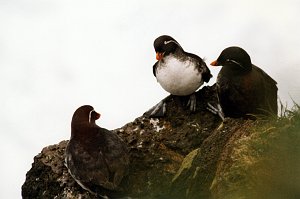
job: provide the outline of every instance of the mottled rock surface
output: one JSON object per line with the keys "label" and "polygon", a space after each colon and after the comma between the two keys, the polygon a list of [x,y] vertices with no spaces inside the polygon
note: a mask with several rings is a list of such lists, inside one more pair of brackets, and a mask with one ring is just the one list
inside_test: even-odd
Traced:
{"label": "mottled rock surface", "polygon": [[[167,115],[163,118],[155,119],[142,116],[127,124],[121,128],[114,130],[128,145],[131,165],[129,174],[122,182],[121,187],[123,191],[118,194],[122,197],[128,197],[146,199],[160,199],[175,198],[182,199],[230,198],[233,188],[229,184],[243,184],[246,177],[237,172],[231,173],[232,167],[239,161],[251,168],[252,162],[261,162],[257,157],[251,157],[255,152],[243,156],[239,153],[245,145],[241,140],[250,140],[255,138],[255,130],[258,125],[264,131],[272,126],[269,122],[226,118],[224,122],[217,116],[207,110],[207,102],[215,105],[217,100],[215,86],[211,87],[205,87],[197,92],[197,113],[191,113],[186,106],[189,97],[169,96],[165,99],[167,103]],[[46,147],[35,157],[31,168],[26,175],[26,180],[22,188],[22,198],[97,198],[84,190],[72,179],[64,165],[64,151],[68,141],[63,141],[58,144]],[[236,186],[235,193],[241,193]],[[267,141],[269,134],[264,134]],[[248,198],[241,195],[237,195],[241,198]],[[250,179],[248,184],[254,183]]]}

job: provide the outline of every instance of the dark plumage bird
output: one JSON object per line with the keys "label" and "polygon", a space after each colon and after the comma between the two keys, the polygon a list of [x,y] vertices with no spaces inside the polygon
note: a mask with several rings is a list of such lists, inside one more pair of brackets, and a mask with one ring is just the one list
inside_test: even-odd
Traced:
{"label": "dark plumage bird", "polygon": [[[196,110],[196,98],[194,94],[204,82],[208,82],[212,76],[205,62],[198,56],[184,51],[178,42],[174,38],[164,35],[157,38],[154,42],[154,46],[156,54],[156,59],[158,60],[153,67],[153,73],[160,85],[168,92],[173,95],[180,96],[186,96],[191,95],[189,102],[191,112]],[[163,103],[160,103],[161,106]]]}
{"label": "dark plumage bird", "polygon": [[252,64],[250,57],[246,51],[239,47],[228,47],[222,51],[217,60],[211,63],[212,66],[223,66],[217,77],[217,90],[220,104],[224,114],[227,117],[243,117],[249,115],[277,115],[277,90],[276,81],[271,78],[268,74],[258,67]]}
{"label": "dark plumage bird", "polygon": [[92,106],[86,105],[80,107],[74,112],[71,124],[71,137],[66,149],[65,156],[65,163],[71,175],[81,187],[95,194],[99,188],[102,190],[102,188],[110,190],[118,190],[118,186],[124,176],[128,174],[129,160],[129,156],[125,144],[117,135],[106,129],[99,127],[94,121],[100,118],[100,114],[96,112]]}

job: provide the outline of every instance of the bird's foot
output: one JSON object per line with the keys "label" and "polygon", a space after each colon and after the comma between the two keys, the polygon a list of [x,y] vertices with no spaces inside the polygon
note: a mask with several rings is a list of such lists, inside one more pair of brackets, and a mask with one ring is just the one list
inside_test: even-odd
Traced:
{"label": "bird's foot", "polygon": [[152,118],[160,117],[164,117],[166,112],[166,102],[165,104],[164,100],[161,101],[156,105],[149,110],[143,114],[144,116],[149,117],[154,117]]}
{"label": "bird's foot", "polygon": [[105,196],[100,195],[101,198],[104,199],[110,199],[108,196],[104,195]]}
{"label": "bird's foot", "polygon": [[218,115],[222,120],[223,122],[225,118],[224,115],[224,114],[220,105],[221,104],[217,104],[217,108],[212,105],[209,103],[208,102],[208,106],[207,109],[214,114]]}
{"label": "bird's foot", "polygon": [[197,100],[196,99],[196,95],[194,92],[192,95],[191,93],[187,106],[190,106],[190,110],[191,112],[195,112],[196,110]]}
{"label": "bird's foot", "polygon": [[103,196],[103,194],[95,193],[95,197],[98,199],[110,199],[108,196],[104,194]]}

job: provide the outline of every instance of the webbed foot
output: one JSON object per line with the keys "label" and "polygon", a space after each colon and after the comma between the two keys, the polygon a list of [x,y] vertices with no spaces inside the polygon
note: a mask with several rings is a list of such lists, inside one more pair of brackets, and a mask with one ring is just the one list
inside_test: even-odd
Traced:
{"label": "webbed foot", "polygon": [[191,93],[187,106],[190,106],[190,110],[191,112],[195,112],[196,111],[196,107],[197,103],[196,95],[194,92],[192,95]]}
{"label": "webbed foot", "polygon": [[144,116],[149,117],[155,117],[153,118],[160,117],[164,117],[166,112],[166,102],[165,104],[164,100],[161,101],[156,105],[149,110],[143,114]]}
{"label": "webbed foot", "polygon": [[220,105],[221,104],[217,104],[217,108],[212,105],[209,103],[208,102],[208,106],[207,109],[214,114],[218,115],[222,120],[223,122],[225,118],[224,115],[224,114]]}

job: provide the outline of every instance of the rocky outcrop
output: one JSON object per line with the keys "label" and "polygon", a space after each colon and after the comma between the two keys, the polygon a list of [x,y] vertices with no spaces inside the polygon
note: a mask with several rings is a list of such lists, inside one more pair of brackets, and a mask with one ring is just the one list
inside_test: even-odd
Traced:
{"label": "rocky outcrop", "polygon": [[[229,198],[234,193],[242,193],[236,186],[234,190],[231,185],[241,184],[245,185],[245,177],[239,173],[239,169],[235,170],[238,160],[249,168],[253,162],[260,162],[259,158],[250,154],[241,155],[240,152],[247,153],[241,149],[248,144],[250,148],[252,139],[258,139],[254,135],[258,136],[255,130],[258,126],[262,129],[271,127],[271,122],[245,120],[241,119],[227,119],[223,122],[218,117],[207,110],[207,103],[216,104],[215,86],[204,88],[197,92],[197,108],[196,113],[191,113],[186,106],[188,98],[171,96],[166,98],[167,106],[167,115],[163,118],[155,119],[142,116],[127,124],[121,128],[114,130],[128,145],[131,165],[129,174],[122,182],[121,187],[123,191],[118,194],[122,197],[128,197],[145,199],[162,198],[194,199],[199,198]],[[22,198],[96,198],[84,190],[72,179],[64,165],[64,150],[68,141],[63,141],[58,144],[46,147],[34,159],[31,170],[26,175],[26,180],[22,188]],[[269,139],[269,135],[264,133],[265,141]],[[275,136],[282,135],[278,132]]]}

